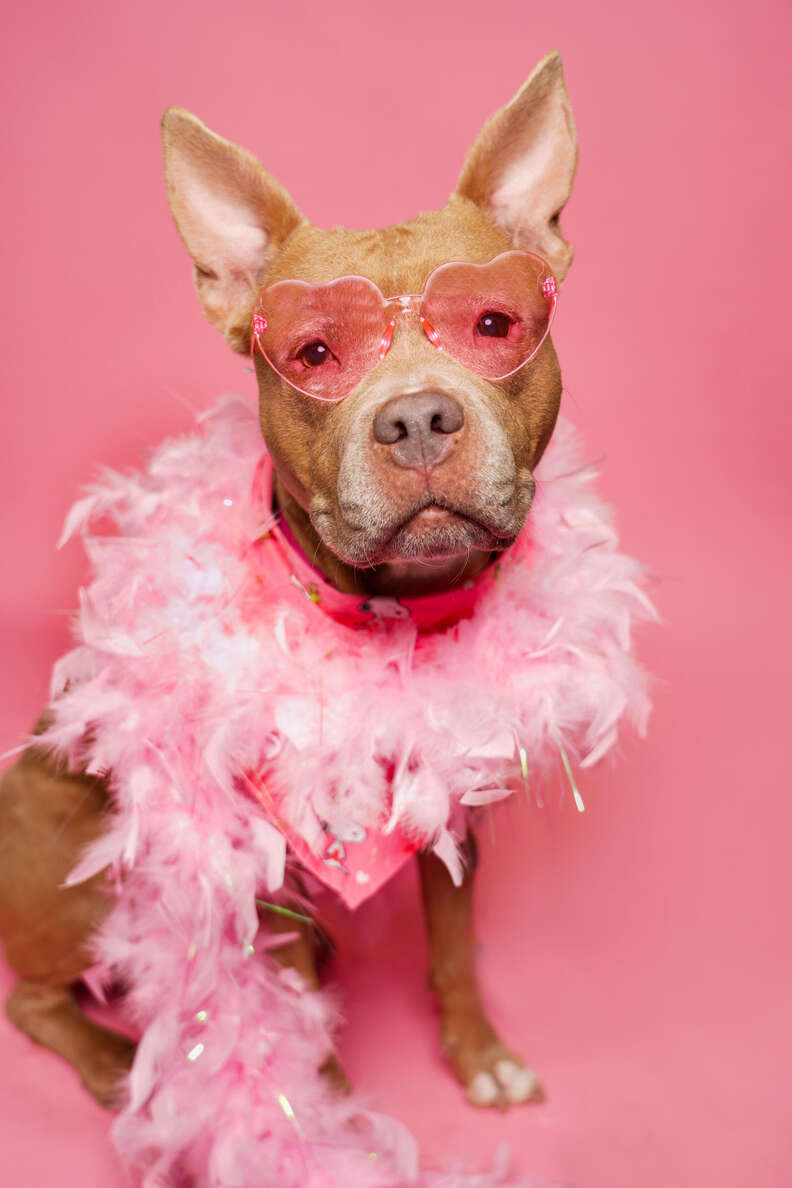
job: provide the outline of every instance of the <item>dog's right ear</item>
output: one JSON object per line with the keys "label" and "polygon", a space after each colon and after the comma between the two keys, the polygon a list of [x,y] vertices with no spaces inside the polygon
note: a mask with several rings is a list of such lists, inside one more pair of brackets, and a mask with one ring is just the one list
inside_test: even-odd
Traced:
{"label": "dog's right ear", "polygon": [[560,54],[554,50],[538,64],[527,81],[511,102],[488,121],[468,156],[458,183],[457,192],[480,206],[507,232],[516,246],[538,252],[549,262],[558,280],[562,279],[571,261],[573,250],[561,233],[559,216],[570,195],[577,162],[577,140],[572,112],[564,81]]}
{"label": "dog's right ear", "polygon": [[176,225],[195,266],[195,282],[205,317],[222,332],[233,349],[245,354],[250,348],[250,312],[252,301],[277,250],[292,230],[304,220],[287,193],[251,154],[210,131],[198,118],[183,109],[171,107],[163,114],[162,127],[168,200]]}

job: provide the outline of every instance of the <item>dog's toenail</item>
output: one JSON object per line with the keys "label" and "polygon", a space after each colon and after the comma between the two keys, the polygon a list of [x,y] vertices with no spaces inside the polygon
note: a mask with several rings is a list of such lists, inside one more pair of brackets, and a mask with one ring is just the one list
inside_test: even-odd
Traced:
{"label": "dog's toenail", "polygon": [[480,1072],[473,1077],[468,1087],[467,1095],[472,1104],[483,1106],[492,1104],[498,1096],[498,1086],[493,1076],[487,1072]]}

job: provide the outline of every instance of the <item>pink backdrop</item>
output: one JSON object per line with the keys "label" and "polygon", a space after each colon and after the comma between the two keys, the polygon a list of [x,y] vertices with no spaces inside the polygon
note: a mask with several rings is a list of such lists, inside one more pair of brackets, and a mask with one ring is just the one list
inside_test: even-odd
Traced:
{"label": "pink backdrop", "polygon": [[[788,4],[528,5],[524,0],[322,4],[225,2],[50,5],[30,0],[8,17],[3,50],[4,395],[2,412],[3,626],[0,750],[15,744],[44,701],[50,664],[67,645],[67,617],[84,569],[79,547],[53,551],[65,509],[98,462],[124,466],[222,390],[250,388],[250,376],[202,320],[163,192],[157,122],[163,107],[178,102],[259,154],[315,222],[363,225],[397,220],[445,200],[471,139],[552,45],[561,47],[582,144],[580,173],[565,225],[577,249],[555,334],[566,376],[566,410],[585,432],[591,457],[604,456],[603,491],[615,502],[625,545],[657,570],[664,628],[644,631],[639,648],[658,679],[649,742],[626,741],[617,765],[593,771],[581,782],[588,812],[578,816],[566,797],[542,810],[503,809],[484,843],[478,902],[483,976],[493,1013],[506,1035],[538,1068],[550,1094],[547,1106],[492,1116],[467,1108],[442,1066],[424,973],[425,949],[412,870],[352,919],[336,912],[341,954],[337,969],[349,1024],[341,1048],[351,1076],[375,1103],[407,1120],[430,1155],[483,1161],[502,1140],[540,1184],[599,1188],[778,1188],[792,1184],[789,869],[790,798],[783,754],[788,731],[788,573],[789,381],[780,359],[789,342],[789,275],[778,256],[788,232],[789,124],[779,87],[788,70]],[[3,1180],[17,1188],[119,1188],[125,1182],[107,1141],[108,1118],[81,1092],[70,1070],[0,1023]]]}

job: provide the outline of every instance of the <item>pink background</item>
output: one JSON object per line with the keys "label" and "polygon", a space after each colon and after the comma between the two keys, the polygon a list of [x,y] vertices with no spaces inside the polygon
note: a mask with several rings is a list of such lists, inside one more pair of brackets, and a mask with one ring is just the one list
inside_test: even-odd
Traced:
{"label": "pink background", "polygon": [[[31,0],[7,15],[2,62],[4,194],[2,501],[2,693],[0,749],[14,745],[44,702],[50,664],[67,645],[67,617],[84,569],[79,547],[53,548],[66,507],[98,462],[123,466],[223,390],[249,389],[252,379],[202,319],[163,193],[157,119],[166,104],[179,103],[259,154],[316,223],[383,224],[443,202],[482,120],[508,99],[547,48],[561,47],[582,145],[578,184],[564,224],[578,251],[554,334],[566,375],[566,410],[585,432],[591,457],[605,456],[602,490],[616,504],[625,546],[657,570],[664,628],[644,631],[639,650],[658,678],[649,741],[626,740],[619,761],[581,780],[588,812],[576,814],[566,793],[542,811],[508,807],[494,817],[494,842],[485,832],[478,904],[483,978],[493,1013],[505,1034],[540,1070],[549,1104],[504,1115],[473,1112],[443,1069],[423,973],[426,957],[412,870],[353,918],[334,911],[341,953],[337,967],[348,1021],[342,1052],[353,1079],[377,1105],[406,1119],[433,1158],[459,1154],[481,1164],[502,1140],[539,1184],[590,1188],[781,1188],[792,1183],[789,875],[788,676],[789,374],[780,361],[790,342],[788,260],[789,113],[779,89],[788,73],[788,4],[527,4],[525,0],[315,4],[302,3],[54,4]],[[71,1071],[0,1022],[2,1177],[16,1188],[120,1188],[124,1181],[107,1139],[108,1118],[80,1090]]]}

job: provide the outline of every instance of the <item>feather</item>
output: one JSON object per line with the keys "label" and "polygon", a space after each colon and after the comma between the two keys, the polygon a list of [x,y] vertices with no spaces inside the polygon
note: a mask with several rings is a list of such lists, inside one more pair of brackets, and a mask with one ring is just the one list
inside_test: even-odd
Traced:
{"label": "feather", "polygon": [[410,621],[351,631],[328,616],[290,582],[287,566],[261,533],[269,518],[260,479],[265,456],[254,407],[242,399],[225,399],[199,418],[194,432],[160,445],[141,474],[104,474],[67,516],[64,537],[81,530],[93,571],[76,626],[77,646],[54,666],[50,726],[37,741],[96,773],[110,772],[114,809],[107,834],[90,846],[66,881],[70,887],[110,866],[120,881],[120,894],[96,941],[97,968],[130,984],[128,1006],[144,1035],[129,1080],[129,1100],[114,1126],[115,1143],[150,1188],[189,1178],[197,1188],[330,1185],[492,1188],[506,1175],[502,1161],[482,1175],[421,1172],[415,1142],[401,1124],[331,1094],[315,1070],[332,1047],[335,1012],[327,997],[307,992],[296,974],[276,965],[258,931],[257,898],[279,893],[289,859],[283,834],[299,841],[321,872],[328,843],[337,869],[362,838],[401,846],[393,870],[418,846],[434,849],[458,885],[464,872],[455,838],[470,808],[507,798],[530,772],[580,756],[587,767],[612,749],[625,718],[643,728],[649,708],[645,676],[630,650],[633,624],[654,615],[639,564],[620,553],[608,510],[598,500],[571,427],[561,420],[539,468],[537,494],[527,529],[508,552],[472,616],[448,630],[419,636]]}
{"label": "feather", "polygon": [[435,855],[446,865],[453,883],[457,887],[461,885],[463,876],[463,867],[457,844],[450,831],[444,829],[432,848]]}

